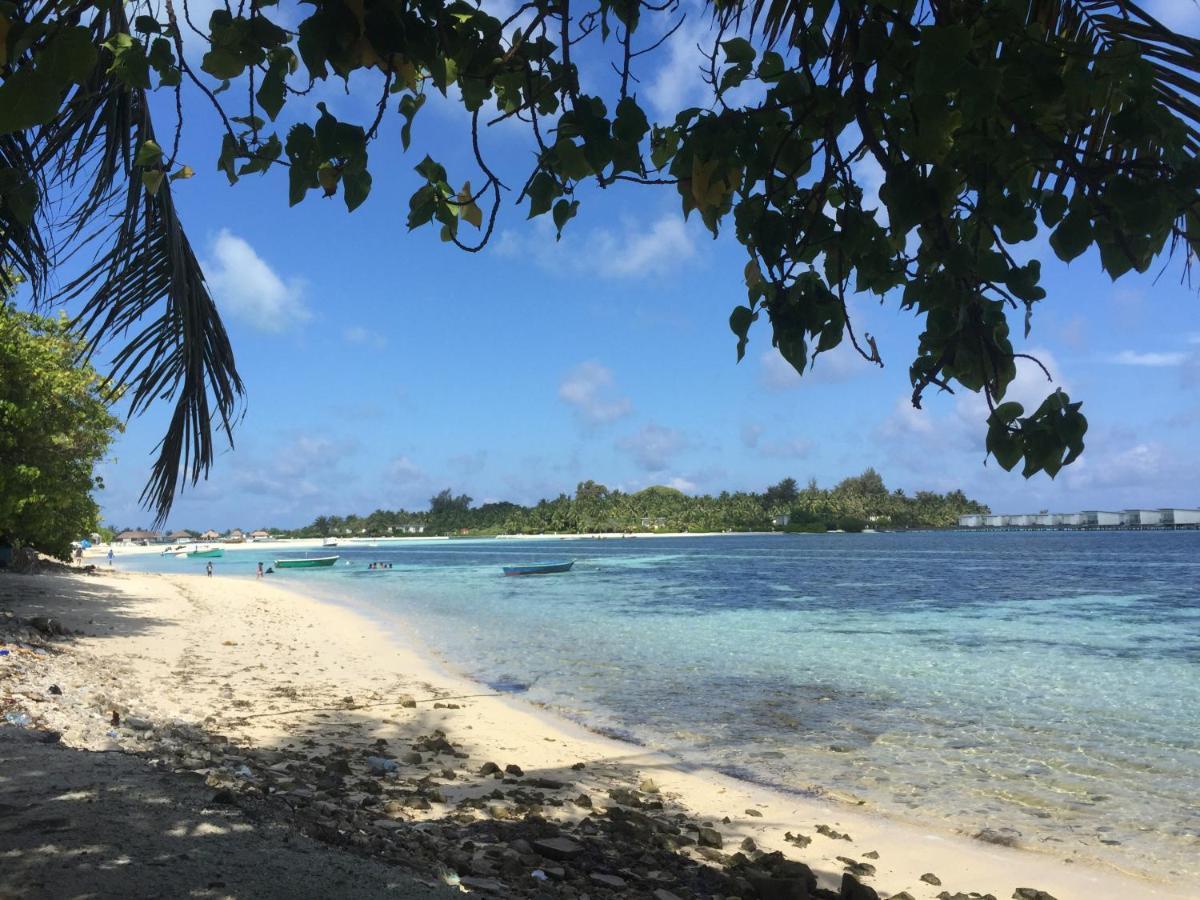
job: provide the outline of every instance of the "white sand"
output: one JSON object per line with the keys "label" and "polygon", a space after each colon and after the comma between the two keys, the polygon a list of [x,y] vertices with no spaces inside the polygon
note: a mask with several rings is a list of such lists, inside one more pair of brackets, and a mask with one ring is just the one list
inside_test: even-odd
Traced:
{"label": "white sand", "polygon": [[[865,880],[883,894],[906,891],[919,900],[930,900],[943,890],[988,893],[1007,900],[1017,887],[1038,888],[1062,900],[1196,897],[1183,886],[1154,883],[1092,863],[1065,846],[1043,852],[994,846],[948,832],[953,823],[931,822],[927,829],[892,821],[843,806],[779,793],[701,769],[686,771],[672,760],[550,717],[510,697],[478,696],[487,689],[445,673],[405,639],[403,624],[285,591],[266,580],[118,574],[101,577],[45,578],[67,590],[106,592],[103,605],[77,605],[95,611],[79,646],[106,664],[110,685],[98,684],[93,722],[57,721],[65,743],[83,746],[100,739],[108,706],[124,706],[124,712],[157,720],[177,718],[195,722],[248,746],[282,746],[306,734],[324,741],[366,745],[380,736],[399,746],[403,740],[440,728],[478,760],[518,764],[529,774],[575,781],[602,806],[609,788],[654,779],[665,798],[723,831],[727,853],[748,835],[765,850],[780,850],[812,867],[825,887],[837,887],[843,868],[838,855],[861,859],[864,852],[877,851],[876,876]],[[407,709],[395,702],[403,696],[451,698],[461,709],[433,709],[429,701]],[[783,840],[786,830],[812,836],[811,846],[798,851]],[[851,835],[853,841],[833,840],[815,832],[818,823]],[[457,795],[448,790],[447,805],[437,804],[425,817],[436,818],[450,812]],[[936,888],[919,880],[927,872],[935,873],[943,884]],[[577,761],[587,764],[583,772],[570,769]],[[287,713],[312,707],[343,708]]]}

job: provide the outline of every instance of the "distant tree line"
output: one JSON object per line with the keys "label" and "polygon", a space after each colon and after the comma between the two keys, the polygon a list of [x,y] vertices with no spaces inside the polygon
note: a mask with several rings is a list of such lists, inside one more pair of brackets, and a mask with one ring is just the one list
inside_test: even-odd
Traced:
{"label": "distant tree line", "polygon": [[762,492],[722,492],[718,495],[692,496],[667,486],[654,486],[629,494],[590,480],[579,483],[573,496],[563,494],[528,507],[509,502],[494,502],[472,507],[472,497],[446,489],[431,498],[428,511],[376,510],[368,515],[320,515],[309,525],[284,534],[295,537],[322,537],[352,535],[383,536],[407,533],[420,526],[425,534],[496,534],[749,531],[774,530],[824,531],[837,529],[855,531],[865,528],[933,528],[953,526],[961,514],[990,512],[988,508],[957,490],[942,494],[922,490],[911,496],[900,490],[889,491],[880,475],[870,467],[860,475],[845,479],[832,488],[823,490],[813,479],[801,489],[794,478],[786,478]]}

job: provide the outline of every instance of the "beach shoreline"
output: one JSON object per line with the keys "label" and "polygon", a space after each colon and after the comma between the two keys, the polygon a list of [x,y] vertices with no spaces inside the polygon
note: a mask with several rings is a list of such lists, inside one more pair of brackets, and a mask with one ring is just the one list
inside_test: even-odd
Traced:
{"label": "beach shoreline", "polygon": [[[283,752],[303,742],[365,749],[377,741],[412,760],[397,777],[429,782],[442,758],[403,749],[438,729],[470,762],[413,808],[396,801],[396,821],[420,823],[517,817],[525,800],[500,799],[499,813],[478,802],[506,780],[519,785],[533,773],[562,797],[587,797],[587,805],[546,801],[537,814],[574,823],[606,807],[663,807],[720,832],[722,848],[681,845],[679,855],[704,866],[727,861],[748,838],[760,851],[778,851],[813,868],[823,889],[837,890],[848,866],[884,896],[906,892],[916,900],[933,900],[944,890],[1012,897],[1017,888],[1036,888],[1056,898],[1194,897],[1180,887],[1118,872],[1071,850],[1014,849],[950,833],[941,822],[927,827],[744,781],[603,735],[508,695],[491,692],[455,669],[451,653],[421,645],[407,632],[402,618],[343,598],[334,601],[249,578],[107,573],[101,576],[45,576],[39,580],[63,595],[100,591],[110,599],[109,611],[66,626],[92,633],[72,641],[86,678],[119,677],[121,697],[73,694],[74,703],[55,701],[55,715],[42,708],[45,725],[63,733],[63,742],[89,749],[154,747],[156,740],[104,729],[105,705],[126,706],[124,714],[163,728],[177,721],[227,738],[232,747]],[[461,849],[444,863],[489,874],[487,864],[463,860]],[[223,784],[221,766],[204,765],[205,776]],[[504,779],[503,766],[516,765],[526,775]],[[483,762],[494,762],[501,772],[477,776]],[[16,578],[0,578],[0,600]],[[635,883],[636,872],[610,876]],[[939,886],[921,879],[935,872]],[[494,878],[516,877],[501,869]]]}
{"label": "beach shoreline", "polygon": [[[708,538],[762,536],[794,537],[802,532],[728,532],[648,532],[614,533],[605,532],[479,535],[414,535],[379,537],[311,538],[287,538],[236,542],[195,540],[181,542],[148,544],[126,543],[96,544],[84,550],[84,562],[102,564],[111,548],[115,557],[138,555],[161,555],[178,546],[191,547],[196,545],[218,547],[231,552],[258,551],[265,553],[277,552],[352,549],[358,550],[458,541],[509,541],[513,542],[578,541],[598,540],[605,541],[630,539],[643,540],[678,538]],[[337,540],[335,545],[326,545],[326,540]]]}

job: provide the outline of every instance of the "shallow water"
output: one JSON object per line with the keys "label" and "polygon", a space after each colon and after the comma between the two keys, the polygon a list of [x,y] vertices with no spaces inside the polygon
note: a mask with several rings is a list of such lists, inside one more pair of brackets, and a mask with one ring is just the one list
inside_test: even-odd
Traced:
{"label": "shallow water", "polygon": [[[338,548],[346,567],[276,574],[277,583],[327,597],[345,595],[401,616],[423,643],[464,673],[606,732],[787,789],[857,798],[884,812],[967,830],[1014,828],[1028,845],[1077,849],[1138,868],[1200,876],[1200,532],[1049,533],[734,536],[646,540],[382,542],[375,548]],[[536,578],[501,578],[500,565],[572,557],[578,560],[572,573]],[[263,552],[250,548],[214,561],[219,574],[250,573]],[[204,561],[146,558],[132,565],[159,571],[202,571]],[[391,570],[367,571],[369,560],[390,560]]]}

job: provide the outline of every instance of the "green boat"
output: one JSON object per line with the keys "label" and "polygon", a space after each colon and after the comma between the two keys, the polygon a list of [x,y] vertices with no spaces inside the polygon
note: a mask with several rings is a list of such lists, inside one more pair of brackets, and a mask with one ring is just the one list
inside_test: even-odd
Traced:
{"label": "green boat", "polygon": [[213,559],[224,556],[224,547],[209,547],[208,550],[182,550],[175,553],[175,559],[195,559],[198,557],[207,557]]}
{"label": "green boat", "polygon": [[274,565],[276,569],[329,567],[334,565],[340,557],[336,555],[331,556],[285,559],[275,560]]}

